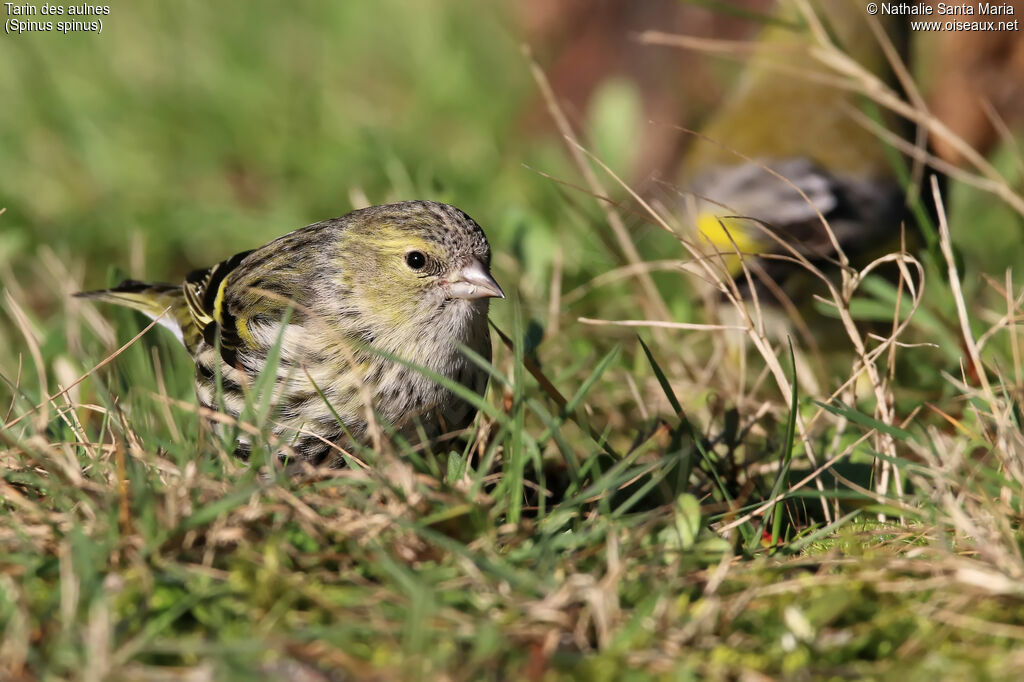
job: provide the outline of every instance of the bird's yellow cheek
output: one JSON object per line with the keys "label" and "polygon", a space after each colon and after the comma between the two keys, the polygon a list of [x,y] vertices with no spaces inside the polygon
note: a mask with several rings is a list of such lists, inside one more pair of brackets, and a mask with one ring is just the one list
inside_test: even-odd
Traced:
{"label": "bird's yellow cheek", "polygon": [[404,272],[392,270],[387,277],[383,277],[366,289],[366,300],[368,312],[382,322],[395,326],[402,326],[415,321],[417,313],[422,307],[429,294],[428,288],[436,285],[432,278],[419,278],[412,271]]}
{"label": "bird's yellow cheek", "polygon": [[741,257],[735,253],[738,251],[745,256],[761,253],[764,245],[748,221],[741,218],[727,217],[723,218],[708,212],[702,212],[697,219],[697,228],[703,242],[711,247],[711,252],[721,254],[730,276],[735,276],[742,271]]}

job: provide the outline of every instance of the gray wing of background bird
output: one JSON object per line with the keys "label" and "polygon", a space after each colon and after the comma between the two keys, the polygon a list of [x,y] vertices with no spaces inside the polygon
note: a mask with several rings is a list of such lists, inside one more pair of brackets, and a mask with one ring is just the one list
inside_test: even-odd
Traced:
{"label": "gray wing of background bird", "polygon": [[[799,157],[777,160],[766,160],[710,169],[693,181],[692,190],[699,198],[699,211],[748,218],[756,221],[800,253],[810,257],[828,257],[834,255],[834,247],[823,222],[823,217],[843,248],[858,249],[897,232],[904,212],[902,187],[888,179],[841,176],[831,173],[811,160]],[[751,239],[762,244],[765,251],[784,251],[767,233],[756,227],[750,227]]]}

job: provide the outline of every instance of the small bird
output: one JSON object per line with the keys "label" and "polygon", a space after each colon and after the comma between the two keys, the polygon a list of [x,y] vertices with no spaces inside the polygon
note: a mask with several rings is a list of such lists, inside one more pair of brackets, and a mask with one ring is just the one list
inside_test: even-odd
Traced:
{"label": "small bird", "polygon": [[[887,144],[852,116],[860,100],[843,85],[842,75],[812,58],[818,43],[794,3],[779,3],[775,20],[764,28],[755,45],[752,59],[730,96],[702,128],[703,135],[721,144],[698,142],[687,156],[682,171],[682,184],[697,196],[696,231],[714,252],[722,253],[730,275],[736,277],[742,269],[736,253],[790,255],[766,230],[812,261],[834,258],[836,249],[820,218],[824,215],[838,243],[856,264],[868,262],[864,254],[899,242],[901,222],[907,218],[904,187],[897,176]],[[895,83],[895,74],[860,0],[815,0],[808,4],[842,53],[883,82]],[[878,16],[878,23],[902,57],[907,54],[907,30],[903,16]],[[776,259],[759,263],[771,278],[782,283],[799,268]],[[787,294],[798,294],[790,285]]]}
{"label": "small bird", "polygon": [[[209,268],[192,271],[180,285],[125,281],[111,289],[78,293],[79,297],[117,304],[140,311],[173,331],[195,361],[196,389],[200,405],[239,418],[259,376],[277,350],[276,375],[271,383],[272,432],[299,457],[312,463],[339,464],[338,449],[348,442],[367,442],[371,407],[379,418],[414,440],[421,427],[428,437],[466,427],[474,419],[475,407],[415,369],[388,356],[428,369],[483,395],[489,376],[462,351],[465,346],[489,361],[491,352],[488,320],[489,298],[505,296],[490,272],[490,247],[483,230],[467,214],[452,206],[428,201],[411,201],[367,208],[295,230],[259,248],[239,253]],[[242,436],[236,453],[246,458],[252,445]]]}

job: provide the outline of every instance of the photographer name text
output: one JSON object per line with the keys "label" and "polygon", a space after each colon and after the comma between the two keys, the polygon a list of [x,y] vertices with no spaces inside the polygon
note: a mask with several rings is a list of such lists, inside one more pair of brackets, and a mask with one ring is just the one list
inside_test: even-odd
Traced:
{"label": "photographer name text", "polygon": [[866,7],[868,14],[887,16],[906,16],[914,18],[932,17],[932,20],[910,20],[911,31],[1020,31],[1019,19],[1007,19],[1015,14],[1015,7],[1013,3],[1006,2],[998,3],[987,2],[969,3],[945,3],[869,2]]}

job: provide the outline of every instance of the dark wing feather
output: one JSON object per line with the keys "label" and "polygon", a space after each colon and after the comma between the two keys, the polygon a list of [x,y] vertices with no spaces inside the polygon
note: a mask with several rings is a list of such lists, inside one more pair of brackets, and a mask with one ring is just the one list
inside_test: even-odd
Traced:
{"label": "dark wing feather", "polygon": [[226,279],[252,251],[239,253],[207,269],[196,270],[187,275],[183,287],[186,305],[194,323],[205,341],[212,346],[216,344],[218,335],[220,336],[221,354],[225,362],[233,366],[240,343],[234,316],[228,313],[223,305],[222,287],[226,286]]}

